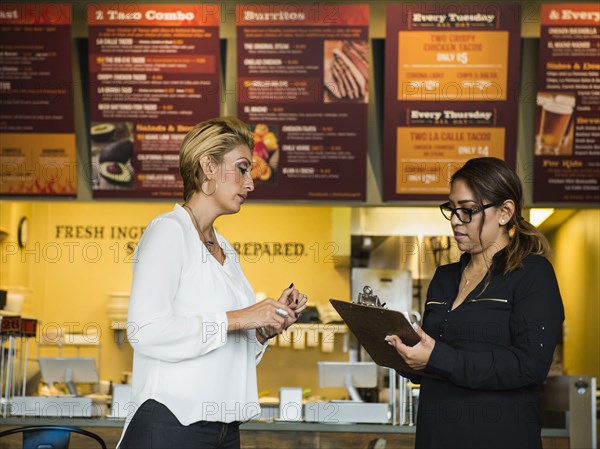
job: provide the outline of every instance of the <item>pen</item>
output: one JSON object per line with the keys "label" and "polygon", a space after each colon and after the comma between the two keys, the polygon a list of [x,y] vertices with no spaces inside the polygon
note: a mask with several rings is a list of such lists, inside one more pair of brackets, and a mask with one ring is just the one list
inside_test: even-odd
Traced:
{"label": "pen", "polygon": [[[290,303],[291,293],[290,291],[290,294],[288,296],[288,304]],[[292,282],[288,288],[292,288],[294,287],[294,283]],[[297,305],[297,298],[295,302]]]}

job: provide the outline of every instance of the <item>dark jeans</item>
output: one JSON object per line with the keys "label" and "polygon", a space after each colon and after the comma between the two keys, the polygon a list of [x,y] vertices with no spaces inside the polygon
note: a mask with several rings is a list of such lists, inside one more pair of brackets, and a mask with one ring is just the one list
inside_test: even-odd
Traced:
{"label": "dark jeans", "polygon": [[168,408],[155,400],[146,400],[135,413],[128,427],[119,448],[121,449],[240,449],[240,435],[238,422],[231,423],[200,421],[186,426],[182,425]]}

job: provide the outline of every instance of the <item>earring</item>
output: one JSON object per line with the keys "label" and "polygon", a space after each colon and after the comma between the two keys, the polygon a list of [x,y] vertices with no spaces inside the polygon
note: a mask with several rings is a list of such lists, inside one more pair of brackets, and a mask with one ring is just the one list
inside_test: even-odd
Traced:
{"label": "earring", "polygon": [[[210,196],[214,194],[217,190],[218,186],[216,181],[213,179],[206,179],[201,185],[201,190],[206,196]],[[210,189],[209,191],[208,186],[212,180],[213,184],[214,182],[214,186],[211,191]]]}
{"label": "earring", "polygon": [[504,225],[505,222],[504,219],[501,219],[500,222],[501,225]]}

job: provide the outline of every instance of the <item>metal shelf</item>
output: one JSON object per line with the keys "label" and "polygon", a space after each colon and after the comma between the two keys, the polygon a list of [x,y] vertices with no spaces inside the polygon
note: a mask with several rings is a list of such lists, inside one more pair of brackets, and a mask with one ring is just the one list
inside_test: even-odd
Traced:
{"label": "metal shelf", "polygon": [[[74,348],[76,351],[76,356],[81,357],[81,348],[97,348],[97,354],[96,359],[99,374],[101,371],[101,344],[98,337],[94,336],[92,341],[91,337],[80,334],[66,334],[56,341],[46,342],[48,341],[39,342],[37,347],[38,359],[41,355],[42,348],[56,348],[58,353],[57,357],[63,357],[63,348]],[[71,341],[67,340],[71,337],[73,337]],[[91,340],[88,341],[84,340],[87,338]],[[67,341],[64,341],[66,337]]]}

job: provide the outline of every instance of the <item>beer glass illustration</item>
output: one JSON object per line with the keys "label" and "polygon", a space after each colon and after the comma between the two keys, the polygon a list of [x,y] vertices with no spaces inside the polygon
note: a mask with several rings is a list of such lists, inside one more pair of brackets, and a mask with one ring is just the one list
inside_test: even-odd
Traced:
{"label": "beer glass illustration", "polygon": [[543,106],[545,103],[553,101],[553,95],[547,92],[538,92],[536,98],[536,123],[535,136],[539,141],[541,126],[541,119]]}
{"label": "beer glass illustration", "polygon": [[[562,143],[562,153],[569,144],[572,138],[573,134],[573,113],[569,120],[566,128],[564,137]],[[566,105],[570,107],[574,110],[576,105],[576,101],[574,96],[561,94],[555,96],[555,102],[557,103]]]}
{"label": "beer glass illustration", "polygon": [[553,101],[548,101],[542,105],[542,111],[540,128],[540,153],[546,155],[557,155],[559,150],[573,112],[573,107]]}

